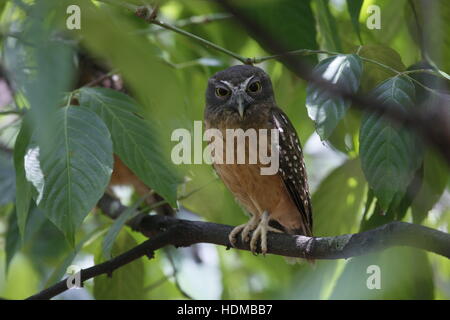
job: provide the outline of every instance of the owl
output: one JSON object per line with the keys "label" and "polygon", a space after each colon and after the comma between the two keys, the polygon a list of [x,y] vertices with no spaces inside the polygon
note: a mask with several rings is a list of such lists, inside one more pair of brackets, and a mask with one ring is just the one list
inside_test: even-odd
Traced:
{"label": "owl", "polygon": [[[218,129],[222,134],[223,140],[227,139],[226,130],[231,129],[255,130],[266,129],[268,133],[272,129],[277,130],[279,138],[277,148],[279,160],[278,170],[273,175],[263,175],[260,170],[263,165],[259,160],[255,163],[243,163],[213,162],[213,167],[226,186],[245,210],[251,217],[247,223],[235,227],[229,235],[230,244],[235,247],[239,234],[243,242],[249,243],[252,252],[265,254],[267,250],[267,231],[312,236],[312,211],[306,171],[300,141],[292,124],[286,115],[276,104],[270,77],[260,68],[248,65],[237,65],[216,73],[209,79],[206,94],[206,105],[204,115],[205,129]],[[245,144],[244,149],[247,155],[254,151],[251,144]],[[224,154],[231,151],[225,149],[229,144],[224,141]]]}

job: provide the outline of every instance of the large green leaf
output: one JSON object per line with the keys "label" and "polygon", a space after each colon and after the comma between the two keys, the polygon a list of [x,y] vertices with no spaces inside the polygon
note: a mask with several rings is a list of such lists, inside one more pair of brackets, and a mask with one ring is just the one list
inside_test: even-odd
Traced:
{"label": "large green leaf", "polygon": [[363,3],[364,0],[346,0],[347,4],[347,9],[350,15],[353,27],[356,33],[361,44],[362,44],[362,40],[360,32],[359,17]]}
{"label": "large green leaf", "polygon": [[[338,123],[345,115],[350,103],[342,98],[338,97],[332,96],[325,90],[314,85],[309,85],[307,89],[307,94],[306,105],[308,109],[308,114],[311,119],[315,121],[317,132],[322,140],[326,140],[334,130]],[[362,69],[362,65],[361,61],[357,55],[352,54],[348,55],[339,55],[322,60],[315,68],[313,72],[318,76],[339,86],[345,91],[354,93],[358,91]]]}
{"label": "large green leaf", "polygon": [[396,75],[394,72],[387,68],[391,68],[397,71],[401,72],[405,70],[405,67],[400,56],[397,51],[389,47],[381,45],[365,45],[360,48],[358,55],[364,58],[370,59],[383,64],[384,66],[371,62],[363,60],[364,68],[364,72],[361,79],[361,87],[365,92],[371,90],[376,86],[385,80]]}
{"label": "large green leaf", "polygon": [[366,186],[364,176],[361,170],[358,159],[348,161],[334,170],[323,180],[312,198],[314,225],[314,234],[318,236],[329,236],[346,233],[350,233],[356,231],[358,225],[357,220],[362,208]]}
{"label": "large green leaf", "polygon": [[[140,258],[114,271],[109,278],[108,275],[102,275],[94,278],[94,297],[100,300],[123,299],[142,299],[145,297],[144,284],[144,280],[145,274],[143,258]],[[116,256],[136,246],[137,242],[131,236],[127,231],[123,230],[115,242],[112,253]],[[100,254],[96,259],[96,263],[100,262]]]}
{"label": "large green leaf", "polygon": [[70,243],[74,243],[74,233],[85,217],[101,197],[109,181],[113,166],[112,145],[109,132],[106,126],[95,113],[83,107],[71,106],[59,110],[56,115],[58,125],[53,135],[51,143],[42,146],[32,143],[29,148],[25,157],[25,166],[26,176],[36,190],[36,202],[46,215],[66,236]]}
{"label": "large green leaf", "polygon": [[[247,16],[260,25],[267,31],[268,35],[252,34],[252,35],[264,49],[266,46],[266,36],[273,36],[286,50],[309,49],[317,49],[318,47],[316,40],[316,22],[310,4],[310,0],[304,0],[300,1],[296,0],[266,1],[254,1],[240,1],[239,5],[243,9]],[[317,62],[316,57],[312,56],[308,58],[311,63]],[[236,1],[234,5],[239,4]]]}
{"label": "large green leaf", "polygon": [[80,91],[80,103],[97,113],[105,122],[111,133],[114,146],[114,151],[129,168],[148,186],[154,190],[175,206],[176,202],[176,193],[177,185],[181,180],[176,174],[176,169],[162,151],[157,134],[157,131],[150,122],[144,120],[135,113],[139,113],[140,109],[136,102],[128,96],[122,93],[109,89],[99,88],[82,88]]}
{"label": "large green leaf", "polygon": [[[360,154],[363,171],[369,184],[383,209],[387,209],[394,198],[400,199],[404,194],[415,172],[420,164],[422,158],[420,145],[413,134],[405,128],[394,125],[382,116],[372,113],[366,113],[363,117],[360,132]],[[373,97],[394,107],[399,108],[405,112],[414,107],[415,89],[411,81],[402,77],[395,77],[387,80],[374,89]]]}

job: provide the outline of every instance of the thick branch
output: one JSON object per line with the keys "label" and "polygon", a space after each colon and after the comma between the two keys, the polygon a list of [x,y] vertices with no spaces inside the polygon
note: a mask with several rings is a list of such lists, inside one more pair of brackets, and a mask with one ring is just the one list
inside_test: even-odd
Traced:
{"label": "thick branch", "polygon": [[[450,234],[419,225],[401,222],[392,222],[375,229],[361,233],[329,237],[310,237],[273,233],[268,233],[268,253],[279,255],[312,259],[339,259],[352,257],[382,250],[396,246],[406,246],[418,248],[436,253],[450,258]],[[228,235],[233,227],[214,223],[182,220],[170,217],[154,215],[145,217],[140,222],[139,230],[145,234],[156,234],[155,236],[132,249],[106,262],[81,271],[81,280],[84,281],[102,274],[112,275],[113,271],[145,255],[151,258],[156,250],[169,245],[173,245],[177,247],[184,247],[199,243],[210,243],[229,247]],[[67,290],[66,279],[55,285],[29,298],[30,299],[49,299]],[[236,248],[243,250],[250,250],[248,243],[238,242]]]}

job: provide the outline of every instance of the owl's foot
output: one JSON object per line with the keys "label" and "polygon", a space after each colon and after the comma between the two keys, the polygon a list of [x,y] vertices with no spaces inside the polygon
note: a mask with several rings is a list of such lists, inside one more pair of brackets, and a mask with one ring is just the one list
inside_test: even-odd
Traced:
{"label": "owl's foot", "polygon": [[258,224],[259,224],[260,220],[256,215],[253,215],[251,219],[245,224],[244,224],[237,226],[230,232],[229,237],[230,244],[234,247],[236,246],[237,238],[238,234],[241,233],[241,238],[243,242],[248,242],[249,240],[249,233],[257,228]]}
{"label": "owl's foot", "polygon": [[270,218],[269,214],[266,210],[261,216],[260,221],[257,227],[253,233],[250,243],[250,248],[252,253],[257,254],[258,250],[257,244],[260,239],[260,251],[264,256],[267,252],[267,232],[269,231],[281,233],[282,231],[279,230],[270,226],[269,225]]}

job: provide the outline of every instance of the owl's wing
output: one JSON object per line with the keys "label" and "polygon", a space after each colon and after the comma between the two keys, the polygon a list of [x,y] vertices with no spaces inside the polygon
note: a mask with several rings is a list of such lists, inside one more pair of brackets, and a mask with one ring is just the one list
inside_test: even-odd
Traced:
{"label": "owl's wing", "polygon": [[273,128],[277,129],[279,133],[279,173],[290,195],[301,215],[301,218],[307,232],[306,236],[312,236],[312,229],[313,225],[311,204],[306,171],[304,163],[301,144],[294,127],[284,112],[280,109],[276,107],[272,112]]}

